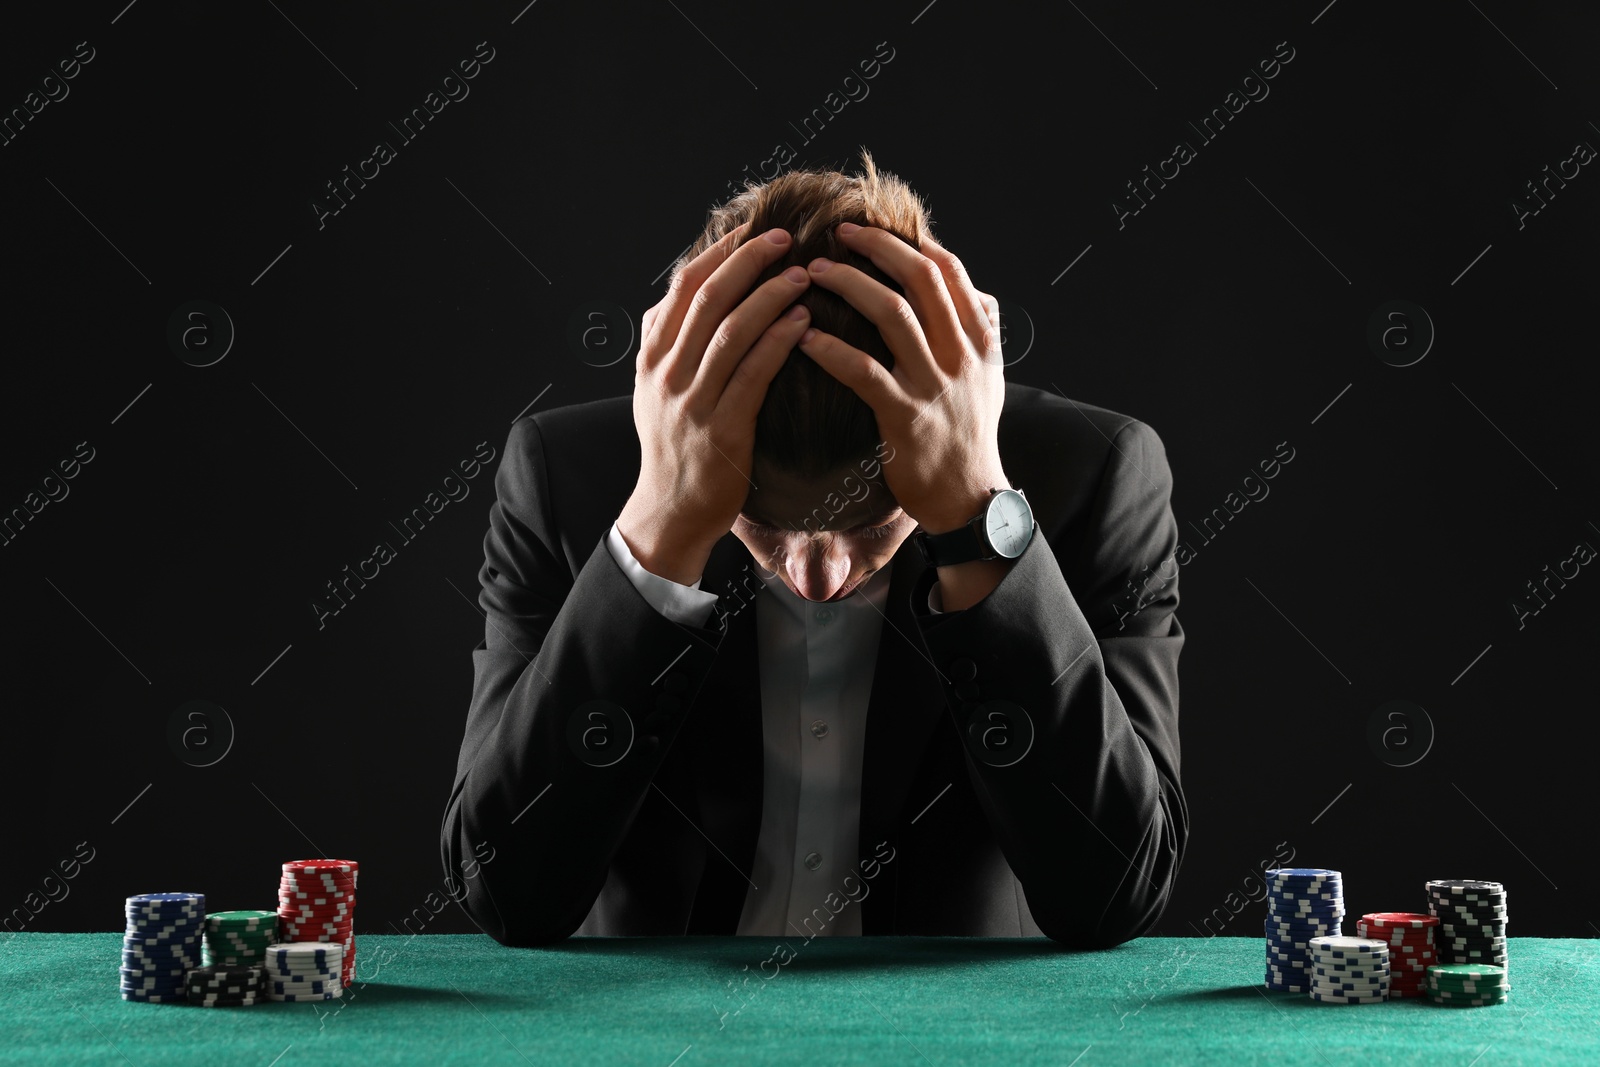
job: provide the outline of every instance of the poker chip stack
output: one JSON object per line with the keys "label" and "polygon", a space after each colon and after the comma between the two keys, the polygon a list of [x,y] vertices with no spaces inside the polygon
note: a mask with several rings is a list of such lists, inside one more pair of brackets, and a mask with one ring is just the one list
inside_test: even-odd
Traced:
{"label": "poker chip stack", "polygon": [[1312,987],[1312,960],[1310,944],[1314,938],[1342,934],[1342,919],[1345,913],[1342,891],[1342,877],[1339,871],[1313,868],[1282,868],[1265,871],[1268,911],[1265,925],[1267,958],[1265,984],[1268,989],[1301,993],[1309,992]]}
{"label": "poker chip stack", "polygon": [[1434,932],[1440,924],[1438,917],[1430,914],[1395,912],[1381,912],[1362,915],[1357,926],[1358,937],[1385,942],[1388,948],[1391,971],[1388,994],[1390,998],[1422,996],[1426,991],[1428,970],[1436,961]]}
{"label": "poker chip stack", "polygon": [[268,949],[263,981],[268,997],[275,1001],[293,1002],[336,999],[342,996],[345,983],[343,977],[343,946],[336,942],[293,942],[274,945]]}
{"label": "poker chip stack", "polygon": [[266,948],[276,942],[278,917],[275,911],[216,911],[205,918],[202,966],[219,965],[225,967],[260,967],[264,962]]}
{"label": "poker chip stack", "polygon": [[121,995],[124,1000],[150,1002],[180,1001],[186,999],[186,972],[199,963],[201,934],[205,917],[205,899],[202,893],[151,893],[127,897],[125,902],[126,924],[121,970]]}
{"label": "poker chip stack", "polygon": [[1501,969],[1502,990],[1509,989],[1506,927],[1508,920],[1506,891],[1501,883],[1473,880],[1449,879],[1426,882],[1430,911],[1440,920],[1435,942],[1438,961],[1443,964],[1493,965]]}
{"label": "poker chip stack", "polygon": [[278,933],[280,942],[328,942],[342,946],[340,961],[343,986],[349,986],[353,980],[355,950],[353,920],[358,864],[354,861],[327,859],[310,859],[283,863],[279,892]]}
{"label": "poker chip stack", "polygon": [[1391,974],[1389,947],[1385,941],[1357,937],[1325,936],[1311,939],[1310,946],[1313,971],[1309,993],[1312,999],[1325,1003],[1352,1004],[1380,1003],[1388,998]]}
{"label": "poker chip stack", "polygon": [[1507,991],[1505,968],[1494,965],[1460,964],[1437,964],[1428,970],[1428,992],[1433,1002],[1447,1006],[1466,1007],[1488,1006],[1507,1002]]}
{"label": "poker chip stack", "polygon": [[260,965],[246,966],[209,965],[187,971],[186,979],[189,1002],[210,1007],[237,1006],[250,1006],[258,1002],[263,983],[263,969]]}

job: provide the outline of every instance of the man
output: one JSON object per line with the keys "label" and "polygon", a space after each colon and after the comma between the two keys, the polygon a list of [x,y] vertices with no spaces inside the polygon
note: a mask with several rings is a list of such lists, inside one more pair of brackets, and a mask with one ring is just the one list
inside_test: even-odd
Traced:
{"label": "man", "polygon": [[1179,775],[1177,662],[1181,648],[1170,473],[1158,434],[1128,416],[1003,381],[996,303],[932,237],[919,199],[864,155],[865,175],[793,171],[717,209],[662,300],[645,314],[633,396],[546,411],[515,423],[499,468],[480,578],[487,633],[475,652],[471,710],[441,833],[445,868],[465,881],[464,908],[486,932],[507,945],[541,945],[579,934],[933,934],[1048,937],[1074,947],[1109,947],[1148,931],[1163,911],[1187,842],[1188,818]]}

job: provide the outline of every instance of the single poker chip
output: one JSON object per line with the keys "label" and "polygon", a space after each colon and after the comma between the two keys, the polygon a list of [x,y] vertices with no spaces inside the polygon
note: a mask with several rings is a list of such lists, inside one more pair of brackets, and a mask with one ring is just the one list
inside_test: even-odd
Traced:
{"label": "single poker chip", "polygon": [[1343,878],[1338,870],[1311,868],[1275,868],[1264,871],[1264,878],[1275,884],[1305,881],[1339,881]]}
{"label": "single poker chip", "polygon": [[1428,880],[1426,887],[1431,891],[1440,891],[1454,894],[1463,893],[1503,894],[1505,890],[1501,883],[1488,881],[1451,879]]}
{"label": "single poker chip", "polygon": [[170,943],[160,944],[130,943],[125,941],[122,952],[125,957],[139,958],[153,960],[170,960],[190,958],[198,954],[200,947],[199,943]]}
{"label": "single poker chip", "polygon": [[1378,912],[1361,915],[1360,921],[1374,927],[1391,927],[1410,928],[1419,930],[1438,925],[1438,920],[1435,916],[1412,912]]}
{"label": "single poker chip", "polygon": [[279,912],[279,921],[280,927],[284,922],[312,924],[319,923],[332,924],[353,921],[353,911],[338,912],[332,911],[318,911],[314,912],[303,910],[286,911]]}
{"label": "single poker chip", "polygon": [[336,976],[327,980],[300,982],[288,982],[275,980],[269,983],[269,991],[278,994],[300,995],[321,994],[331,992],[334,988],[339,987],[341,980]]}
{"label": "single poker chip", "polygon": [[1316,961],[1313,966],[1313,973],[1339,979],[1389,978],[1391,971],[1387,965],[1361,966],[1342,966],[1321,961]]}
{"label": "single poker chip", "polygon": [[304,871],[316,873],[321,872],[330,872],[350,874],[356,874],[360,865],[355,861],[330,859],[309,859],[285,862],[282,866],[283,873],[292,874]]}
{"label": "single poker chip", "polygon": [[120,974],[141,977],[159,978],[173,976],[182,976],[188,973],[190,969],[184,966],[164,966],[158,967],[139,964],[131,964],[125,961],[120,968]]}
{"label": "single poker chip", "polygon": [[1501,966],[1465,963],[1446,964],[1442,963],[1433,966],[1428,972],[1430,977],[1442,981],[1458,980],[1465,981],[1497,980],[1505,976],[1505,968]]}
{"label": "single poker chip", "polygon": [[337,942],[315,941],[292,941],[285,944],[272,945],[266,954],[278,961],[314,960],[318,963],[327,960],[337,964],[345,951]]}
{"label": "single poker chip", "polygon": [[1368,996],[1332,994],[1312,990],[1308,993],[1312,999],[1322,1003],[1337,1004],[1366,1004],[1383,1003],[1387,998],[1382,995],[1372,995]]}
{"label": "single poker chip", "polygon": [[139,987],[150,988],[158,986],[183,986],[186,981],[185,975],[137,976],[123,974],[119,972],[119,982],[124,988]]}
{"label": "single poker chip", "polygon": [[1354,937],[1338,936],[1326,936],[1313,939],[1312,945],[1313,949],[1332,953],[1370,955],[1387,955],[1387,946],[1379,941]]}
{"label": "single poker chip", "polygon": [[1346,991],[1359,990],[1373,992],[1385,991],[1391,986],[1387,977],[1379,977],[1360,979],[1343,979],[1313,974],[1310,979],[1312,987],[1332,991]]}
{"label": "single poker chip", "polygon": [[121,998],[125,1001],[151,1003],[166,1003],[184,1001],[188,998],[183,993],[165,994],[149,994],[137,991],[121,990]]}
{"label": "single poker chip", "polygon": [[135,937],[144,942],[154,943],[180,941],[199,940],[201,930],[197,923],[184,926],[174,926],[170,925],[129,927],[125,932],[125,936]]}
{"label": "single poker chip", "polygon": [[1289,934],[1311,933],[1317,936],[1342,929],[1343,925],[1343,917],[1338,915],[1291,917],[1269,915],[1264,924],[1264,929]]}
{"label": "single poker chip", "polygon": [[165,892],[138,894],[126,898],[125,906],[130,909],[140,908],[149,909],[157,909],[171,907],[195,907],[203,910],[205,906],[205,895],[198,893]]}
{"label": "single poker chip", "polygon": [[274,914],[267,910],[229,910],[209,913],[206,918],[208,928],[216,930],[247,928],[270,923]]}
{"label": "single poker chip", "polygon": [[328,991],[321,993],[293,994],[289,993],[281,994],[269,991],[268,996],[275,1001],[290,1003],[306,1001],[325,1001],[342,997],[343,987],[336,987]]}
{"label": "single poker chip", "polygon": [[1430,899],[1430,911],[1434,914],[1439,914],[1483,917],[1488,918],[1503,917],[1509,914],[1508,904],[1498,904],[1474,902],[1467,902],[1437,897]]}
{"label": "single poker chip", "polygon": [[1265,931],[1266,936],[1277,939],[1285,943],[1302,944],[1308,944],[1311,939],[1328,936],[1343,936],[1339,931],[1339,926],[1335,924],[1323,927],[1311,927],[1296,929],[1268,928]]}

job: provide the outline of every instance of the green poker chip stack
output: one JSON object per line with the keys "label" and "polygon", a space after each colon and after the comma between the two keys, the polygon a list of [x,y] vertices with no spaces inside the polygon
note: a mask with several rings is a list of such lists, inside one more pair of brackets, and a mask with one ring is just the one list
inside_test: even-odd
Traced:
{"label": "green poker chip stack", "polygon": [[1427,988],[1430,998],[1437,1004],[1459,1007],[1489,1006],[1503,1003],[1507,1000],[1506,970],[1502,966],[1486,964],[1437,964],[1428,968]]}
{"label": "green poker chip stack", "polygon": [[238,910],[212,913],[206,916],[202,950],[202,965],[232,968],[260,967],[265,963],[267,947],[277,942],[277,912],[264,910]]}

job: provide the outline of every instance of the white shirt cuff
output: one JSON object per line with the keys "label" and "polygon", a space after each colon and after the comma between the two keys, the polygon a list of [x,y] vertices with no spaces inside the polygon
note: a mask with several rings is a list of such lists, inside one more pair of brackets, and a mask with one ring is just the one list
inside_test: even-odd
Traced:
{"label": "white shirt cuff", "polygon": [[930,612],[934,614],[939,614],[943,613],[942,602],[942,595],[940,583],[936,580],[931,587],[928,596],[927,601]]}
{"label": "white shirt cuff", "polygon": [[699,578],[691,585],[683,585],[647,571],[636,559],[620,534],[614,522],[607,535],[606,543],[613,557],[640,595],[660,614],[679,624],[704,627],[719,596],[699,589]]}

